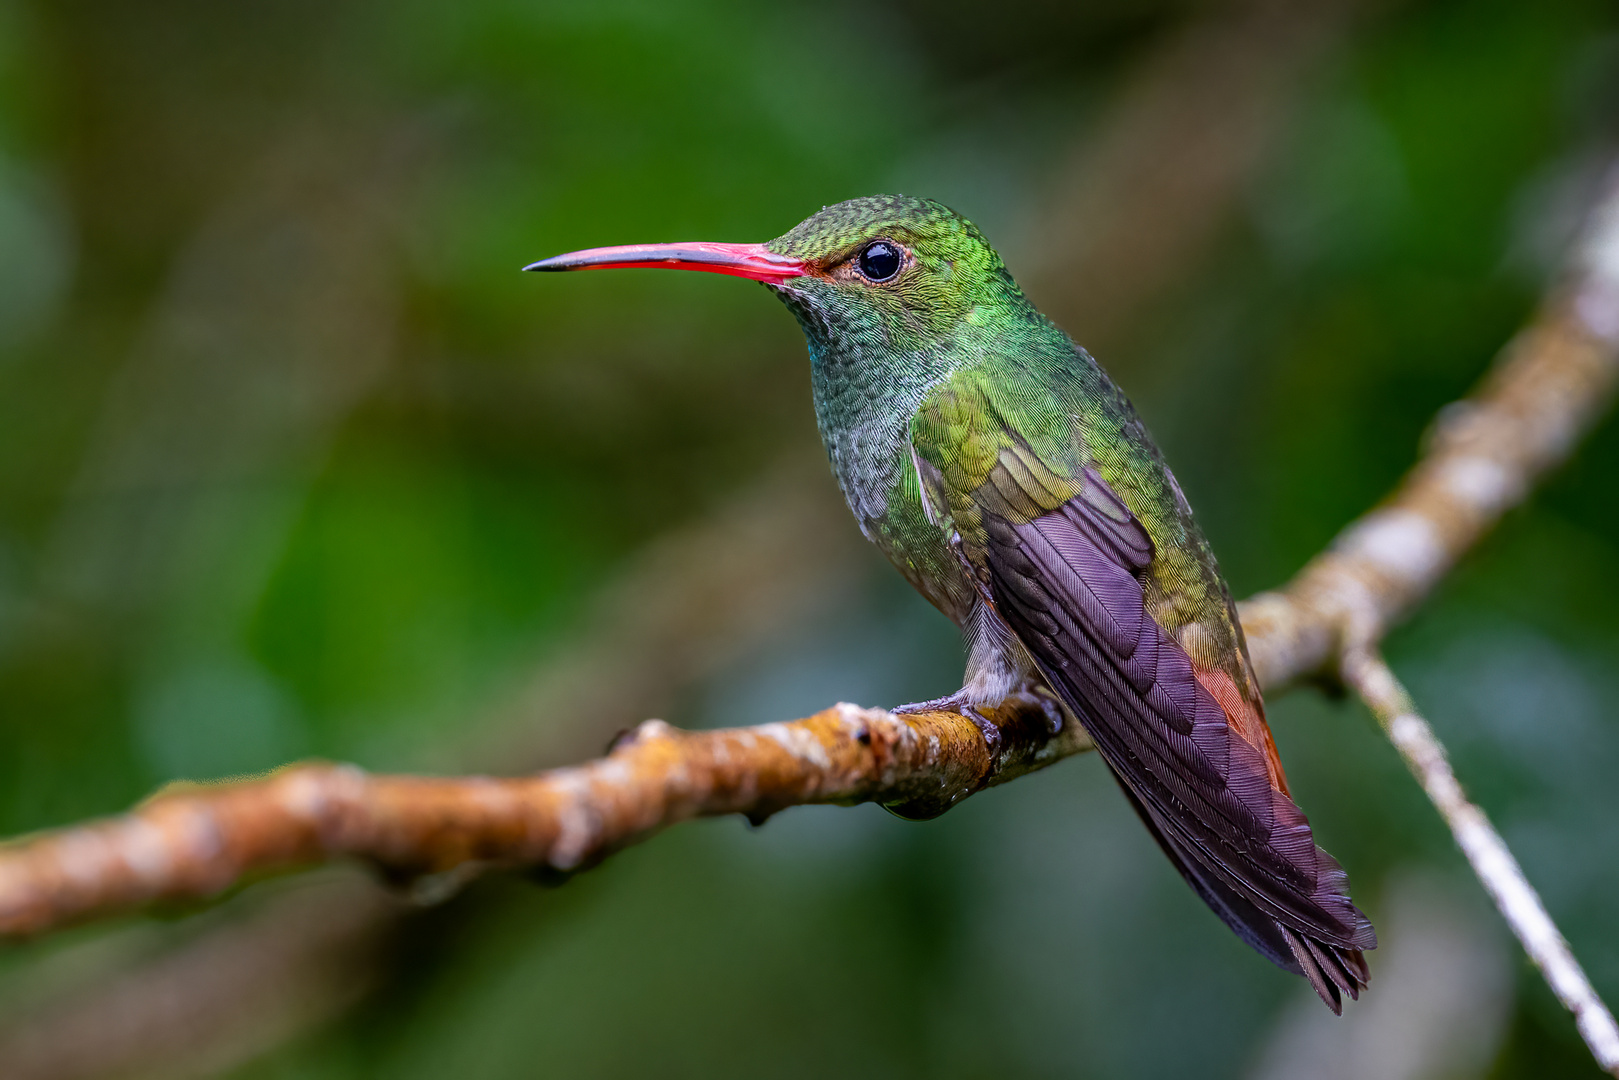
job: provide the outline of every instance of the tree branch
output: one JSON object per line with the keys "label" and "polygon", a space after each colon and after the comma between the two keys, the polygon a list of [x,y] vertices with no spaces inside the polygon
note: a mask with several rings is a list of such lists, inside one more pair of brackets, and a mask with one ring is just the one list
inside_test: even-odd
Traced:
{"label": "tree branch", "polygon": [[11,846],[0,858],[0,935],[21,935],[158,901],[192,900],[216,895],[245,876],[347,857],[365,858],[395,875],[425,880],[435,892],[444,873],[464,877],[488,866],[521,866],[570,874],[667,825],[697,817],[740,813],[758,822],[788,805],[879,802],[910,818],[934,817],[968,795],[1089,747],[1083,733],[1071,728],[1053,737],[1040,709],[1007,709],[996,715],[1003,739],[993,756],[975,724],[949,712],[903,716],[842,703],[804,720],[735,729],[689,732],[650,720],[617,742],[605,759],[520,778],[374,776],[352,766],[311,763],[292,765],[263,778],[212,785],[172,785],[125,816],[46,834]]}

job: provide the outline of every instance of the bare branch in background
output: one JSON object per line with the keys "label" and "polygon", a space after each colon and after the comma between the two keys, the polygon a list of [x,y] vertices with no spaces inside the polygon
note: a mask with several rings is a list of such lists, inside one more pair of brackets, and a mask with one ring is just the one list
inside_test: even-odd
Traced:
{"label": "bare branch in background", "polygon": [[1473,869],[1526,952],[1564,1006],[1574,1015],[1577,1028],[1602,1069],[1619,1076],[1619,1029],[1505,842],[1479,807],[1468,800],[1437,737],[1384,660],[1374,649],[1356,646],[1343,656],[1343,675],[1372,712],[1446,822]]}

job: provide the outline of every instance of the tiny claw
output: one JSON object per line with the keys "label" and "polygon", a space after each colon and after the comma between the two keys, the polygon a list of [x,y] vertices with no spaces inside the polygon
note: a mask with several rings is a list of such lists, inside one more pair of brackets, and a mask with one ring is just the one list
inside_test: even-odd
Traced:
{"label": "tiny claw", "polygon": [[1026,709],[1038,709],[1043,715],[1049,735],[1054,736],[1061,732],[1065,724],[1065,717],[1059,704],[1051,697],[1038,691],[1024,690],[1017,690],[1008,695],[1009,700]]}

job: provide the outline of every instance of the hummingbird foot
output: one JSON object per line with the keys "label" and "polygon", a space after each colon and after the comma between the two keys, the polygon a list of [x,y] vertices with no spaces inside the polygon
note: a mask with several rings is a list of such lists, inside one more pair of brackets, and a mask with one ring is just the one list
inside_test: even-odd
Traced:
{"label": "hummingbird foot", "polygon": [[1007,695],[1006,701],[1032,711],[1037,710],[1043,715],[1049,735],[1054,736],[1062,731],[1066,721],[1061,705],[1048,694],[1032,689],[1021,689],[1013,691]]}
{"label": "hummingbird foot", "polygon": [[997,767],[1002,738],[999,727],[973,705],[967,691],[964,687],[953,694],[938,698],[897,706],[889,710],[895,714],[914,714],[930,712],[954,712],[971,721],[981,731],[993,763],[992,770]]}

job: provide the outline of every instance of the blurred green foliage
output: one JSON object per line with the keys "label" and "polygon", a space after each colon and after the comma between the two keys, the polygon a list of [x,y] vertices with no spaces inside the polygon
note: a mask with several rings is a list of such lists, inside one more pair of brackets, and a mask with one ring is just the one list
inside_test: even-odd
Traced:
{"label": "blurred green foliage", "polygon": [[[1167,2],[766,5],[714,2],[205,3],[0,0],[0,827],[10,834],[118,810],[167,780],[257,771],[311,753],[381,768],[441,769],[536,665],[584,631],[583,613],[644,545],[711,512],[780,458],[816,454],[801,343],[789,317],[753,287],[700,275],[521,276],[524,262],[570,248],[649,239],[768,239],[827,202],[892,189],[941,197],[983,224],[1016,271],[1040,244],[1042,216],[1137,62],[1201,8]],[[1301,990],[1225,933],[1165,865],[1095,760],[1078,760],[975,799],[936,823],[904,824],[872,808],[795,810],[754,831],[730,820],[682,827],[555,891],[493,879],[413,922],[379,989],[348,1017],[240,1068],[242,1077],[799,1076],[1241,1076]],[[1546,286],[1619,116],[1619,14],[1596,0],[1379,4],[1297,88],[1285,132],[1200,262],[1104,357],[1158,434],[1240,595],[1281,581],[1399,477],[1436,409],[1466,391]],[[1619,998],[1619,788],[1618,508],[1619,436],[1610,422],[1527,508],[1513,514],[1393,643],[1392,654],[1608,999]],[[882,704],[944,692],[959,671],[954,633],[873,556],[837,594],[694,684],[671,687],[670,720],[696,726],[787,718],[844,698]],[[1358,708],[1299,692],[1275,702],[1271,715],[1296,791],[1375,919],[1388,882],[1419,865],[1468,881],[1446,832]],[[1525,966],[1492,1077],[1590,1075],[1571,1025]],[[14,984],[52,949],[37,945],[4,959]],[[641,717],[592,717],[604,734]]]}

